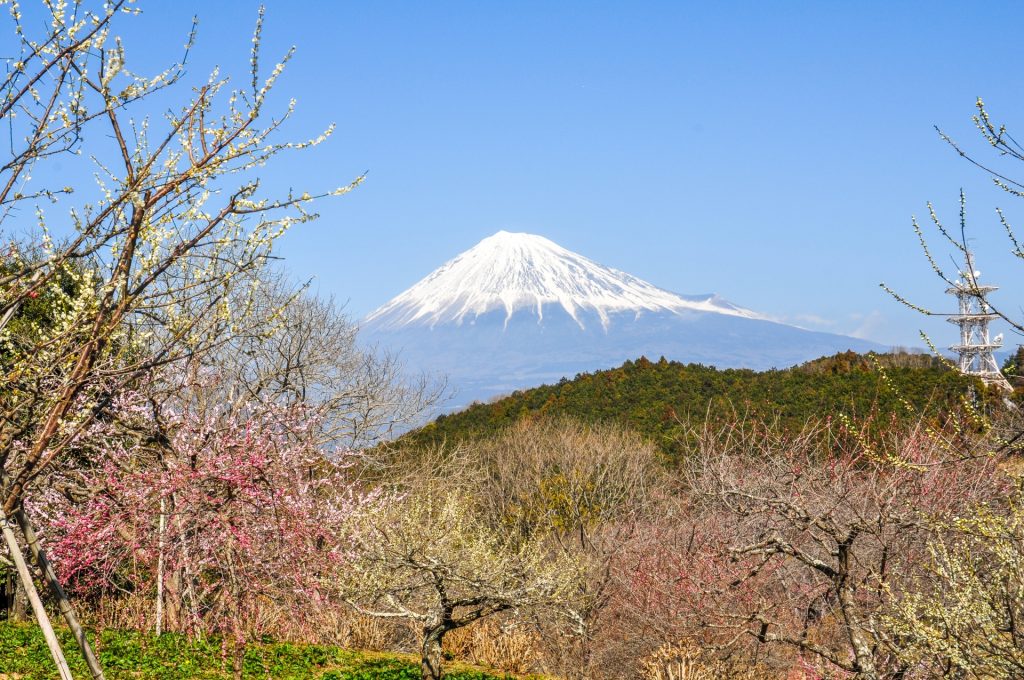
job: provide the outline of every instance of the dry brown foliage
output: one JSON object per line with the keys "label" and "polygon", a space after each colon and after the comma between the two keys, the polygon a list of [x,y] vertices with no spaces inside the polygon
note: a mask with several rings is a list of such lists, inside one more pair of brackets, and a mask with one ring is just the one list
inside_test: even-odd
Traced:
{"label": "dry brown foliage", "polygon": [[663,645],[640,661],[640,677],[644,680],[768,680],[779,676],[761,668],[738,666],[716,658],[694,643],[684,641],[679,643]]}
{"label": "dry brown foliage", "polygon": [[537,663],[540,653],[540,642],[536,633],[512,621],[487,621],[475,626],[456,630],[445,637],[444,651],[461,661],[497,669],[509,673],[523,674],[539,670]]}

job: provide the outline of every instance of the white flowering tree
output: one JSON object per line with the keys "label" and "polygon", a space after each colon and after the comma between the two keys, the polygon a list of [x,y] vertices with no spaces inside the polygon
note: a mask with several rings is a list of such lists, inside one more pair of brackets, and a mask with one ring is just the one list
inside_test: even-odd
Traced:
{"label": "white flowering tree", "polygon": [[523,539],[512,530],[488,524],[481,513],[474,511],[472,498],[456,491],[419,490],[388,506],[387,511],[362,516],[363,526],[356,533],[355,559],[346,586],[351,604],[364,615],[405,620],[419,626],[421,633],[421,676],[426,680],[441,678],[442,644],[446,633],[503,612],[565,606],[579,589],[583,566],[551,548],[541,536]]}
{"label": "white flowering tree", "polygon": [[[8,43],[14,51],[0,85],[0,117],[10,128],[0,164],[0,228],[9,244],[0,264],[0,353],[4,385],[0,393],[0,506],[6,541],[63,677],[70,677],[22,559],[10,518],[32,531],[22,505],[42,475],[63,458],[81,433],[108,409],[114,397],[149,371],[216,348],[254,322],[242,291],[252,289],[276,239],[292,225],[315,217],[308,205],[319,196],[290,193],[276,197],[263,195],[256,170],[286,149],[302,149],[322,142],[330,131],[298,144],[277,139],[293,105],[274,115],[265,110],[268,97],[292,53],[265,73],[260,62],[261,9],[254,32],[250,77],[238,88],[216,72],[191,91],[181,91],[184,60],[150,77],[129,70],[116,26],[138,11],[132,0],[42,4],[47,20],[24,20],[17,0],[6,1]],[[58,164],[93,163],[95,187],[56,184]],[[159,119],[147,117],[149,98],[161,91],[179,91],[183,96]],[[69,617],[96,678],[103,677],[74,618]],[[346,192],[354,183],[319,195]],[[52,587],[62,595],[47,565]]]}
{"label": "white flowering tree", "polygon": [[965,514],[934,523],[934,537],[922,562],[923,568],[900,599],[896,598],[884,622],[889,631],[890,643],[915,677],[1019,677],[1024,671],[1024,634],[1020,622],[1024,614],[1024,492],[1018,479],[1016,489],[1006,495],[1005,503],[982,504]]}

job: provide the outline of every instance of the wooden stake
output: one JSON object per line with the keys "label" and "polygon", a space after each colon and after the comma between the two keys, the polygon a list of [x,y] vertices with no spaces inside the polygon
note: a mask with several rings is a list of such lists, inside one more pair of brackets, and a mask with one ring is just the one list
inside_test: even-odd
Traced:
{"label": "wooden stake", "polygon": [[73,680],[71,673],[42,602],[35,588],[31,574],[22,554],[11,523],[0,508],[0,526],[11,557],[14,562],[28,598],[52,656],[56,664],[62,680]]}
{"label": "wooden stake", "polygon": [[23,509],[19,509],[15,514],[15,518],[25,537],[34,559],[44,574],[53,595],[58,602],[60,611],[76,640],[94,680],[105,680],[105,676],[89,642],[85,632],[77,618],[71,605],[70,600],[60,583],[51,564],[42,548],[34,529]]}

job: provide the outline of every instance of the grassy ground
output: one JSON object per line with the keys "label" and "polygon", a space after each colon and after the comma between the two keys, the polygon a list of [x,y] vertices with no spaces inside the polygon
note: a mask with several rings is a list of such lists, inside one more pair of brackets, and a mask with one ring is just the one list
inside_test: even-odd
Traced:
{"label": "grassy ground", "polygon": [[[104,631],[93,641],[108,680],[226,680],[231,678],[231,660],[222,655],[221,645],[215,640],[190,640],[177,634],[166,634],[159,637],[132,631]],[[413,657],[355,652],[337,647],[287,643],[267,643],[248,646],[245,657],[242,677],[263,680],[415,680],[420,677],[418,665]],[[39,629],[33,625],[0,623],[0,680],[51,680],[59,677]],[[75,678],[88,678],[89,674],[69,631],[59,630],[61,641]],[[511,680],[511,677],[452,664],[445,677],[454,680]]]}

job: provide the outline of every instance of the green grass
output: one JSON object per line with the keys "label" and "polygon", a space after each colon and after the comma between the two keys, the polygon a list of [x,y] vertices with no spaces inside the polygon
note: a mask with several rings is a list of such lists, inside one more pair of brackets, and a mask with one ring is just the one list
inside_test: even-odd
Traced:
{"label": "green grass", "polygon": [[[232,659],[224,657],[219,640],[209,638],[194,640],[175,634],[165,634],[158,637],[140,632],[106,630],[92,640],[108,680],[220,680],[232,678]],[[420,676],[418,665],[412,657],[354,652],[333,646],[287,643],[251,644],[246,650],[242,677],[263,680],[417,680]],[[0,623],[0,680],[51,680],[59,677],[40,631],[35,625]],[[57,630],[75,678],[89,679],[88,671],[69,631]],[[512,676],[496,675],[454,664],[445,677],[454,680],[510,680]]]}

